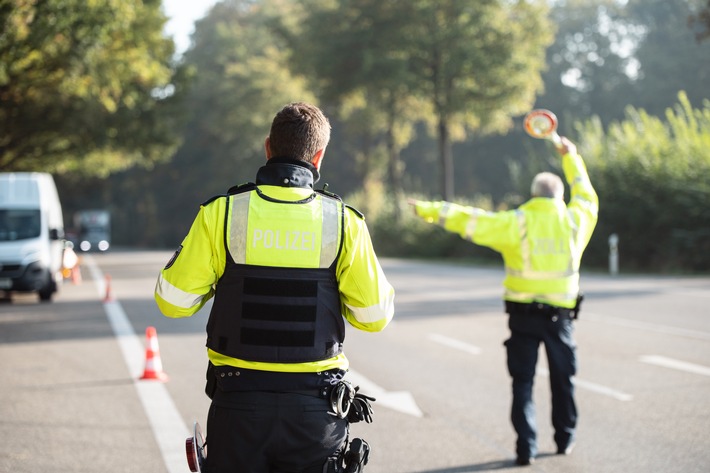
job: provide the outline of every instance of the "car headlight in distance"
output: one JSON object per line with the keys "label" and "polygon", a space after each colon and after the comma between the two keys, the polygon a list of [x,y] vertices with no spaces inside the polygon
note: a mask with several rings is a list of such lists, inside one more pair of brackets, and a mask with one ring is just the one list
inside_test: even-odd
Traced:
{"label": "car headlight in distance", "polygon": [[98,243],[98,248],[100,251],[104,251],[108,250],[109,246],[110,246],[108,242],[105,240],[103,240]]}
{"label": "car headlight in distance", "polygon": [[91,248],[91,243],[88,241],[85,240],[81,242],[79,246],[82,251],[89,251]]}

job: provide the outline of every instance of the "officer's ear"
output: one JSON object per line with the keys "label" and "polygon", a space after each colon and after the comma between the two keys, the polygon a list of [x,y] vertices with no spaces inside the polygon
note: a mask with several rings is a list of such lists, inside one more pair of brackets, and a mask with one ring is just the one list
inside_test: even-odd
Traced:
{"label": "officer's ear", "polygon": [[270,138],[267,136],[265,140],[264,147],[265,145],[265,152],[266,158],[267,160],[271,159],[272,155],[270,147]]}
{"label": "officer's ear", "polygon": [[325,148],[318,150],[311,160],[311,164],[313,164],[319,171],[322,161],[325,152]]}

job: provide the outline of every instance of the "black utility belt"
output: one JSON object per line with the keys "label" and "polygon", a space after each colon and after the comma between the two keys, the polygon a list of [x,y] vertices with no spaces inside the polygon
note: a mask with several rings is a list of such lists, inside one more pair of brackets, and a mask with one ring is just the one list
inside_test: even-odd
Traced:
{"label": "black utility belt", "polygon": [[563,318],[574,319],[576,312],[574,309],[560,307],[538,302],[524,303],[509,301],[505,301],[506,312],[511,314],[539,315],[554,318]]}
{"label": "black utility belt", "polygon": [[212,382],[223,391],[227,392],[238,391],[259,391],[288,392],[315,395],[319,397],[328,397],[331,387],[344,376],[345,372],[337,369],[321,372],[310,372],[306,373],[296,372],[276,372],[246,369],[229,366],[215,366],[209,362],[207,377],[208,386]]}

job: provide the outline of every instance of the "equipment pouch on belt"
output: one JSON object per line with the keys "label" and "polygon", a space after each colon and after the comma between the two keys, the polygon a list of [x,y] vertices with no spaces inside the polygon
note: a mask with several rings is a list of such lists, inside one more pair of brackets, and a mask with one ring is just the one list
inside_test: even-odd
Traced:
{"label": "equipment pouch on belt", "polygon": [[213,398],[215,391],[217,387],[217,380],[215,374],[214,366],[209,362],[206,374],[206,379],[205,392],[209,399]]}
{"label": "equipment pouch on belt", "polygon": [[344,467],[343,473],[360,473],[364,471],[364,466],[368,463],[370,448],[368,443],[362,439],[358,438],[354,438],[351,443],[349,449],[343,457]]}
{"label": "equipment pouch on belt", "polygon": [[[355,437],[349,445],[346,440],[344,449],[338,453],[337,458],[329,458],[318,473],[360,473],[364,472],[365,466],[368,462],[369,458],[370,446],[365,440]],[[313,473],[310,469],[306,472]]]}
{"label": "equipment pouch on belt", "polygon": [[576,320],[577,319],[579,318],[579,314],[581,310],[581,304],[584,299],[584,295],[580,293],[577,298],[575,307],[574,308],[572,314],[572,319]]}

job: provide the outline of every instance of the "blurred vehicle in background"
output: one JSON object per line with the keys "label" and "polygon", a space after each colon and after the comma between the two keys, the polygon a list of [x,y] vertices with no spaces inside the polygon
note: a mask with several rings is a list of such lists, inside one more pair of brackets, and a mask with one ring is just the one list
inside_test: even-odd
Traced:
{"label": "blurred vehicle in background", "polygon": [[46,173],[0,173],[0,292],[3,292],[6,299],[10,299],[12,292],[37,292],[40,301],[50,301],[63,279],[61,271],[65,245],[62,209],[54,181],[51,175]]}
{"label": "blurred vehicle in background", "polygon": [[74,225],[76,233],[76,245],[78,249],[84,252],[93,251],[99,251],[103,252],[109,250],[111,238],[111,222],[110,213],[106,210],[94,209],[96,210],[85,210],[77,211],[74,215]]}

